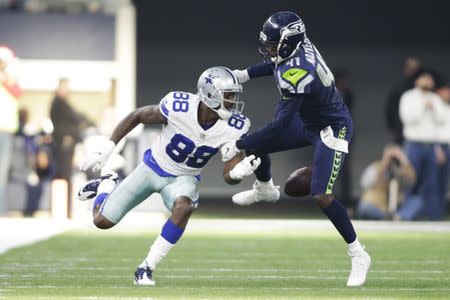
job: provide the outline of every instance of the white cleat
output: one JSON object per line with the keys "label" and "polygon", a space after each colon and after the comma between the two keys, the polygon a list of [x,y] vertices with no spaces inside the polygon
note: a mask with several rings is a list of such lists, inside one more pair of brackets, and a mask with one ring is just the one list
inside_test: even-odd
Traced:
{"label": "white cleat", "polygon": [[138,267],[134,274],[133,281],[135,285],[155,286],[155,282],[152,277],[152,273],[153,271],[147,266],[144,267]]}
{"label": "white cleat", "polygon": [[78,199],[81,201],[85,201],[94,198],[97,194],[97,190],[101,182],[106,179],[112,179],[116,184],[119,178],[118,175],[114,172],[112,172],[99,178],[88,181],[83,187],[81,187],[77,194]]}
{"label": "white cleat", "polygon": [[357,252],[352,255],[349,251],[349,255],[351,258],[351,262],[352,266],[350,274],[348,278],[347,285],[351,287],[358,286],[362,286],[366,281],[367,275],[371,265],[371,259],[368,253],[362,248]]}
{"label": "white cleat", "polygon": [[280,195],[280,186],[275,186],[272,184],[261,184],[257,179],[253,185],[253,189],[241,192],[233,195],[232,200],[235,204],[243,206],[247,206],[252,204],[256,202],[260,202],[262,201],[275,203],[279,199]]}

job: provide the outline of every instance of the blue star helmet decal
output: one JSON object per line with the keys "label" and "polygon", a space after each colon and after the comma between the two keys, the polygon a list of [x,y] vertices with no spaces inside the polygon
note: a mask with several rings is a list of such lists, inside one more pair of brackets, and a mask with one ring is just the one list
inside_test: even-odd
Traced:
{"label": "blue star helmet decal", "polygon": [[206,83],[208,83],[212,85],[213,85],[212,80],[212,78],[208,77],[204,77],[206,81]]}

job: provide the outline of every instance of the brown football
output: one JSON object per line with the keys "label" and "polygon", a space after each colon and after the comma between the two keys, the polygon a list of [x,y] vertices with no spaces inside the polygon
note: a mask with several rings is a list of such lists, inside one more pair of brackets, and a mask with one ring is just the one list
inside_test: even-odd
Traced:
{"label": "brown football", "polygon": [[298,197],[302,197],[310,195],[310,189],[312,173],[312,167],[303,167],[298,169],[291,173],[286,182],[284,189],[285,194],[289,196]]}

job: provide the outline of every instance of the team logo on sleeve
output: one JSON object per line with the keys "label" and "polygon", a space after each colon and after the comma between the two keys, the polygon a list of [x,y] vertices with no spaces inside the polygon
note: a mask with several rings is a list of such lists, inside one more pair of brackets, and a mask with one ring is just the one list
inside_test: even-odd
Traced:
{"label": "team logo on sleeve", "polygon": [[305,77],[308,73],[306,70],[298,68],[291,68],[284,72],[281,77],[285,80],[290,83],[295,87],[301,79]]}

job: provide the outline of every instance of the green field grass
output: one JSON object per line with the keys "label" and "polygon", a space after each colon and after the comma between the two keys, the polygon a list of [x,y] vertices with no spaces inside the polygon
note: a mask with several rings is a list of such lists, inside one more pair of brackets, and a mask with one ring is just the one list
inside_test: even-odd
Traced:
{"label": "green field grass", "polygon": [[450,233],[388,233],[362,232],[360,236],[372,256],[373,264],[366,285],[361,288],[349,288],[345,286],[350,264],[345,245],[335,232],[318,231],[295,234],[228,234],[218,233],[204,234],[187,232],[170,254],[159,266],[154,275],[157,282],[156,287],[137,287],[132,284],[132,275],[136,266],[146,254],[156,234],[106,232],[89,230],[85,231],[72,231],[33,245],[11,250],[0,256],[0,299],[53,299],[57,298],[110,299],[116,298],[127,299],[214,299],[221,298],[230,299],[279,298],[292,299],[319,298],[348,299],[357,298],[449,299],[450,295]]}

